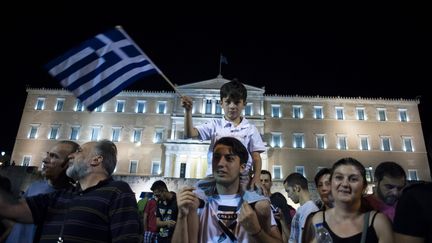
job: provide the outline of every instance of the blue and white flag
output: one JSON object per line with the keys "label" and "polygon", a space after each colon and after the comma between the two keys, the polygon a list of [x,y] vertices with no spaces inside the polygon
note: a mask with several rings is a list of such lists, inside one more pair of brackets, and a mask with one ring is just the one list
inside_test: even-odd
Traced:
{"label": "blue and white flag", "polygon": [[139,48],[123,29],[118,27],[114,29],[98,35],[84,42],[79,46],[67,52],[46,65],[49,73],[60,82],[63,87],[71,91],[85,106],[90,112],[119,93],[125,88],[137,80],[160,71]]}

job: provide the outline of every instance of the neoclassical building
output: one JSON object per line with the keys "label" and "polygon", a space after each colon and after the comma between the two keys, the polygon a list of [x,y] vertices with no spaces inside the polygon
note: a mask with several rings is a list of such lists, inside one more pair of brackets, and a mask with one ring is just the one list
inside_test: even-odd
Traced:
{"label": "neoclassical building", "polygon": [[[311,181],[319,168],[331,166],[338,159],[349,156],[358,159],[367,167],[368,179],[372,181],[373,169],[382,161],[395,161],[402,165],[410,180],[430,180],[431,178],[418,108],[419,100],[350,97],[292,96],[273,94],[265,94],[265,89],[246,85],[248,92],[247,105],[243,113],[258,129],[267,147],[266,152],[262,153],[263,168],[271,171],[275,180],[283,179],[290,173],[295,171],[303,174]],[[118,164],[114,174],[125,176],[160,176],[176,178],[202,178],[207,168],[207,151],[209,142],[183,138],[185,112],[180,103],[180,96],[175,92],[137,91],[124,91],[90,113],[82,105],[70,92],[60,89],[27,88],[28,93],[11,160],[20,165],[41,166],[41,161],[46,152],[56,141],[67,139],[81,143],[105,138],[114,141],[118,147]],[[193,97],[194,102],[193,121],[195,125],[223,115],[219,102],[219,90],[221,85],[229,81],[219,76],[214,79],[177,86],[179,93]]]}

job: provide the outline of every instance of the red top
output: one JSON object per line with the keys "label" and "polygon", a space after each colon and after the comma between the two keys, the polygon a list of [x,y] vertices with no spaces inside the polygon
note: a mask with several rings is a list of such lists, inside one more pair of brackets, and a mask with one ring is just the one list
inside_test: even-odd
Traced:
{"label": "red top", "polygon": [[146,231],[150,231],[155,233],[159,232],[157,231],[156,218],[156,213],[157,205],[156,200],[152,199],[149,199],[145,208],[144,213],[147,213],[147,222],[145,222],[145,223],[147,227],[143,230]]}

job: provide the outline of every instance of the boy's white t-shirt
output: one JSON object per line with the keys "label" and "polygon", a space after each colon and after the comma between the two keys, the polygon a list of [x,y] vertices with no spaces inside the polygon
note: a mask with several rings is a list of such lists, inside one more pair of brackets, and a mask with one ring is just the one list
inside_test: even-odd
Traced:
{"label": "boy's white t-shirt", "polygon": [[238,139],[246,147],[249,152],[249,158],[246,167],[246,171],[250,170],[252,166],[252,161],[251,152],[264,152],[266,149],[260,134],[255,126],[249,122],[246,118],[243,117],[241,122],[236,126],[231,122],[228,121],[224,118],[214,119],[206,123],[200,125],[194,126],[198,131],[199,135],[199,139],[204,140],[210,140],[210,144],[208,154],[208,165],[206,175],[212,175],[212,153],[214,146],[215,142],[219,139],[223,137],[234,137]]}

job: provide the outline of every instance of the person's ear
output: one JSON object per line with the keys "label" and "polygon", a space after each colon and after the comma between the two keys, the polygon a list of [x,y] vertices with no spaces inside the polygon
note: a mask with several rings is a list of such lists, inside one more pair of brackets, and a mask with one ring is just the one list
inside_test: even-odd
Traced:
{"label": "person's ear", "polygon": [[241,163],[240,166],[240,172],[243,173],[246,168],[246,163]]}

